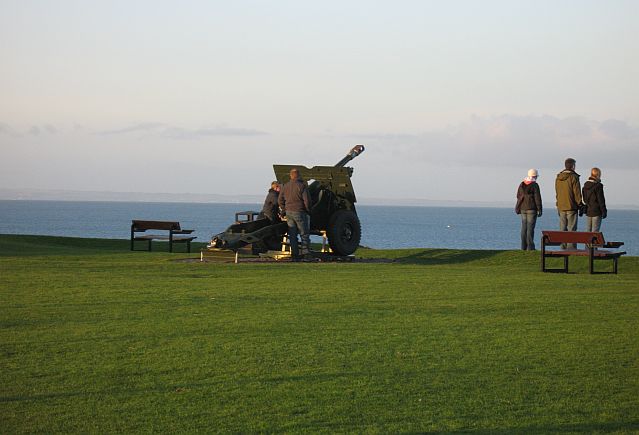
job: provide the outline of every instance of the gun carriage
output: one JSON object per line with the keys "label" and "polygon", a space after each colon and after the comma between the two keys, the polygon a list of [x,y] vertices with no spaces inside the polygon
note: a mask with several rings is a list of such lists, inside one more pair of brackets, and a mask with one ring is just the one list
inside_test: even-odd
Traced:
{"label": "gun carriage", "polygon": [[[307,182],[312,205],[310,212],[310,233],[316,235],[326,235],[332,254],[344,256],[351,255],[358,248],[361,238],[361,225],[355,208],[356,198],[351,180],[354,169],[345,165],[365,150],[364,145],[355,145],[348,154],[333,166],[315,166],[311,168],[299,165],[273,165],[277,181],[282,184],[290,181],[289,173],[292,168],[297,168],[303,180]],[[223,232],[213,236],[209,247],[214,248],[231,250],[235,252],[250,245],[254,254],[280,249],[283,237],[287,232],[287,224],[283,221],[273,223],[269,219],[260,217],[254,212],[241,212],[236,215],[236,221]],[[239,215],[245,215],[245,220],[239,222]]]}

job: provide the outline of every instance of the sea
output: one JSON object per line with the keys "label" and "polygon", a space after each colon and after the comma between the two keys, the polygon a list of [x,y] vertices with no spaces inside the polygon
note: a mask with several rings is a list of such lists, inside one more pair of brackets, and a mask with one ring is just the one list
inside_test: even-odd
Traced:
{"label": "sea", "polygon": [[[129,239],[131,219],[180,221],[182,228],[194,229],[197,241],[208,242],[212,236],[223,231],[234,221],[235,213],[239,211],[260,210],[261,204],[109,202],[67,201],[0,200],[0,234],[20,234],[99,238]],[[520,219],[513,209],[480,207],[437,207],[358,205],[356,209],[362,225],[362,236],[361,245],[379,249],[402,248],[446,248],[496,250],[514,250],[520,247]],[[609,210],[607,219],[603,221],[602,230],[607,241],[625,241],[623,249],[630,255],[639,256],[639,210],[614,210]],[[537,222],[536,241],[539,247],[541,230],[558,228],[558,217],[555,209],[548,209]],[[579,228],[584,229],[585,220],[579,220]]]}

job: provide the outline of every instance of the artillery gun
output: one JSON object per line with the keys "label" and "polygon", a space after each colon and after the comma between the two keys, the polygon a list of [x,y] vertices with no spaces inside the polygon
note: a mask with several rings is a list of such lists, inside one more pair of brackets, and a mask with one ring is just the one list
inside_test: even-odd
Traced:
{"label": "artillery gun", "polygon": [[[309,168],[299,165],[273,165],[277,181],[282,184],[290,181],[289,173],[292,168],[297,168],[302,179],[308,183],[308,189],[312,204],[310,212],[310,233],[316,235],[325,235],[333,254],[345,256],[350,255],[358,248],[361,238],[361,225],[355,209],[356,198],[351,181],[353,168],[344,166],[349,162],[362,153],[365,149],[363,145],[356,145],[335,166],[316,166]],[[258,217],[258,212],[241,212],[236,214],[236,221],[223,232],[213,236],[209,247],[214,248],[231,250],[235,252],[251,244],[253,254],[280,249],[282,240],[288,229],[286,222],[272,222],[268,219]],[[238,215],[245,215],[247,220],[239,221]]]}

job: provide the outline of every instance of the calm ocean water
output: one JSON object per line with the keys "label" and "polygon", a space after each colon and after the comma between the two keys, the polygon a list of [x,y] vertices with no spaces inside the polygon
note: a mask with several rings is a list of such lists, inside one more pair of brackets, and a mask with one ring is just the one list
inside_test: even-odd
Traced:
{"label": "calm ocean water", "polygon": [[[168,220],[180,221],[183,228],[196,229],[197,241],[207,242],[213,234],[221,232],[233,222],[235,211],[258,210],[262,207],[257,204],[147,203],[130,202],[0,201],[0,234],[29,234],[128,239],[131,219]],[[520,216],[515,215],[512,209],[494,208],[426,207],[366,206],[360,205],[357,210],[363,227],[362,245],[377,248],[403,248],[410,247],[488,249],[519,249]],[[611,210],[602,227],[606,239],[624,241],[624,249],[631,255],[639,255],[639,210]],[[549,209],[537,222],[536,240],[539,244],[540,229],[556,229],[558,219],[555,210]],[[579,221],[580,229],[585,224]]]}

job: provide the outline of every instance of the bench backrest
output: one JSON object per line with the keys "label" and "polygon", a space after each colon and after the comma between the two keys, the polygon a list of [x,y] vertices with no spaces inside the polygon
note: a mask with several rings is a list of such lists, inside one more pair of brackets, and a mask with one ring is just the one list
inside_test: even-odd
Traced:
{"label": "bench backrest", "polygon": [[577,243],[599,245],[604,245],[605,241],[602,232],[581,232],[559,231],[542,231],[542,241],[548,245],[558,245],[564,243]]}
{"label": "bench backrest", "polygon": [[179,222],[163,221],[132,220],[132,224],[131,227],[133,231],[152,230],[164,230],[171,231],[169,230],[180,231],[180,226]]}

